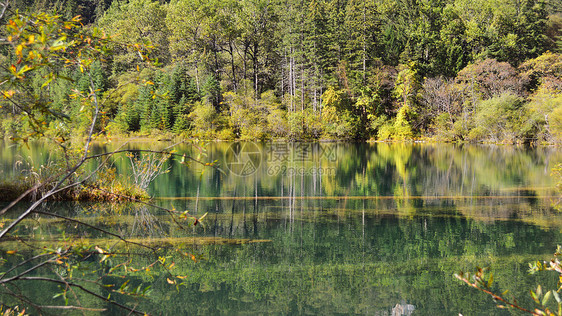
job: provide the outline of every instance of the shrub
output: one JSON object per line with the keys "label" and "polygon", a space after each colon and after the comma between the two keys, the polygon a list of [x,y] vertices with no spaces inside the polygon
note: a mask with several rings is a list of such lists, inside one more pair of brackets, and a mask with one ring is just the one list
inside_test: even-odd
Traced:
{"label": "shrub", "polygon": [[562,95],[558,97],[558,99],[560,101],[560,105],[554,109],[551,113],[549,117],[550,119],[550,131],[551,135],[556,141],[561,142],[562,140]]}
{"label": "shrub", "polygon": [[21,121],[16,118],[2,118],[2,123],[0,127],[0,138],[9,138],[17,136],[17,131],[21,130],[22,126],[22,125]]}
{"label": "shrub", "polygon": [[456,138],[454,125],[455,125],[452,119],[450,114],[445,112],[440,114],[434,119],[432,125],[431,123],[430,129],[432,130],[433,136],[436,140],[448,141],[452,141]]}
{"label": "shrub", "polygon": [[474,64],[469,65],[459,72],[456,79],[466,96],[474,102],[478,99],[488,99],[503,94],[510,93],[515,95],[520,93],[522,89],[522,82],[516,71],[512,66],[505,62],[499,62],[494,59],[488,59],[479,61]]}
{"label": "shrub", "polygon": [[562,140],[562,136],[559,132],[559,123],[558,118],[559,112],[554,113],[555,109],[562,106],[562,93],[556,91],[548,88],[545,86],[541,86],[531,97],[529,102],[525,105],[528,115],[527,119],[525,120],[526,130],[531,131],[527,137],[532,137],[536,140],[541,140],[550,141],[554,139],[558,141]]}
{"label": "shrub", "polygon": [[479,103],[477,103],[476,112],[474,116],[474,128],[471,129],[468,136],[470,140],[477,141],[487,140],[497,142],[518,142],[520,136],[526,134],[523,129],[525,126],[524,119],[526,112],[521,98],[511,93],[507,93]]}
{"label": "shrub", "polygon": [[534,59],[529,60],[520,65],[519,69],[526,84],[528,89],[532,91],[536,89],[541,85],[550,89],[562,90],[562,54],[547,52],[542,55]]}
{"label": "shrub", "polygon": [[279,109],[275,109],[269,113],[267,117],[267,124],[269,128],[269,133],[274,137],[286,137],[290,131],[287,119],[287,115],[286,111]]}
{"label": "shrub", "polygon": [[377,138],[380,140],[387,140],[391,139],[394,134],[394,121],[390,120],[383,123],[383,124],[379,126],[377,134]]}
{"label": "shrub", "polygon": [[413,136],[412,128],[409,120],[412,113],[411,108],[407,105],[403,105],[399,110],[393,125],[393,132],[392,139],[402,140],[411,139]]}
{"label": "shrub", "polygon": [[196,102],[193,108],[193,110],[189,115],[189,117],[192,121],[192,135],[207,138],[213,138],[216,130],[215,125],[215,120],[217,116],[215,109],[212,105],[208,103]]}

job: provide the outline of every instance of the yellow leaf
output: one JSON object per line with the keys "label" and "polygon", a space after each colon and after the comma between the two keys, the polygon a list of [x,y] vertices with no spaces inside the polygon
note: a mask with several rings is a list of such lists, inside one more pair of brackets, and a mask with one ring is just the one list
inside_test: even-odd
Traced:
{"label": "yellow leaf", "polygon": [[181,276],[177,275],[179,276],[175,276],[180,279],[184,279],[188,277],[186,276]]}
{"label": "yellow leaf", "polygon": [[7,90],[9,91],[3,91],[3,94],[4,98],[11,98],[15,93],[15,91],[11,90]]}
{"label": "yellow leaf", "polygon": [[191,259],[195,262],[197,262],[196,258],[192,253],[191,255]]}
{"label": "yellow leaf", "polygon": [[14,250],[11,250],[7,251],[8,256],[9,255],[12,255],[17,253],[18,252]]}
{"label": "yellow leaf", "polygon": [[33,44],[35,39],[35,36],[34,35],[30,35],[28,40],[28,44]]}
{"label": "yellow leaf", "polygon": [[175,280],[171,280],[168,278],[167,277],[167,282],[170,284],[175,284],[176,283]]}
{"label": "yellow leaf", "polygon": [[17,56],[21,56],[22,54],[23,48],[23,44],[21,44],[16,47],[16,51],[15,52]]}

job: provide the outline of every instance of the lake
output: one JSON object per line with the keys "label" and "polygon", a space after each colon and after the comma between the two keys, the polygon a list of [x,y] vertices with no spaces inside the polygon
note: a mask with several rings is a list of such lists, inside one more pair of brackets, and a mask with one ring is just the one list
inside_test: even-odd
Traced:
{"label": "lake", "polygon": [[[158,177],[148,186],[157,206],[205,217],[199,225],[183,229],[177,226],[166,211],[134,203],[49,203],[44,209],[74,218],[161,248],[163,260],[174,263],[174,273],[182,277],[175,279],[164,269],[132,274],[130,285],[152,288],[147,298],[132,298],[115,294],[111,297],[128,306],[152,313],[169,315],[268,314],[467,315],[510,314],[496,307],[492,299],[454,279],[454,272],[489,266],[495,277],[494,289],[500,292],[507,290],[523,305],[532,306],[528,290],[540,284],[556,287],[557,275],[549,272],[528,275],[528,262],[549,259],[562,239],[562,215],[552,207],[559,197],[550,174],[552,166],[562,161],[562,152],[556,148],[484,145],[353,143],[238,143],[218,142],[200,146],[184,144],[176,146],[177,154],[185,153],[204,162],[216,161],[218,168],[205,167],[193,162],[186,166],[175,160],[166,162],[169,172]],[[122,247],[102,233],[39,215],[29,219],[13,233],[33,246],[28,247],[11,239],[0,243],[3,252],[18,246],[20,257],[10,256],[0,272],[24,258],[36,254],[33,245],[39,248],[62,238],[83,239],[104,247]],[[4,149],[0,154],[0,177],[10,177],[19,172],[28,161],[45,165],[53,159],[41,145],[19,148],[0,143]],[[43,282],[18,282],[19,291],[44,305],[65,304],[57,285]],[[107,308],[112,314],[125,314],[123,310],[80,293],[75,297],[85,306]],[[149,266],[154,260],[146,250],[136,250],[129,265],[137,268]],[[92,271],[102,284],[122,284],[120,268],[108,276],[101,269]],[[129,159],[123,156],[114,160],[116,174],[129,175],[131,170]],[[126,145],[130,149],[161,149],[171,144],[161,142],[145,143],[137,142]],[[91,151],[96,152],[117,148],[120,144],[99,145]],[[119,263],[116,257],[104,261],[106,271]],[[5,290],[0,295],[2,302],[16,302]],[[22,207],[4,216],[3,222],[16,217]]]}

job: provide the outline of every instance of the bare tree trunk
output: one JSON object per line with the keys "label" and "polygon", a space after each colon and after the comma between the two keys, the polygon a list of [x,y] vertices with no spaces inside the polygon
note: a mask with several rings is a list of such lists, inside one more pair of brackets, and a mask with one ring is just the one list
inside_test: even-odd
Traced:
{"label": "bare tree trunk", "polygon": [[237,87],[236,72],[234,60],[234,49],[232,43],[232,41],[229,41],[229,51],[231,59],[231,67],[233,82],[234,90],[237,91]]}
{"label": "bare tree trunk", "polygon": [[195,76],[196,78],[197,92],[200,93],[200,85],[199,74],[198,67],[198,63],[196,60],[195,66],[196,72],[196,76]]}
{"label": "bare tree trunk", "polygon": [[293,62],[294,62],[292,54],[293,54],[293,49],[291,46],[291,56],[289,56],[289,82],[290,102],[290,111],[291,113],[294,109],[293,108],[293,98],[295,93],[294,92],[294,83],[293,66]]}
{"label": "bare tree trunk", "polygon": [[254,86],[255,98],[257,101],[259,92],[258,89],[258,78],[259,64],[259,60],[258,56],[259,48],[257,43],[255,41],[254,46],[253,58],[254,78]]}
{"label": "bare tree trunk", "polygon": [[363,0],[363,19],[362,36],[363,56],[362,56],[363,76],[363,84],[365,84],[366,74],[366,10],[365,1],[367,0]]}
{"label": "bare tree trunk", "polygon": [[286,56],[286,52],[287,51],[283,50],[284,54],[284,64],[281,68],[281,97],[285,96],[284,95],[284,78],[285,74],[284,69],[286,66],[287,59]]}

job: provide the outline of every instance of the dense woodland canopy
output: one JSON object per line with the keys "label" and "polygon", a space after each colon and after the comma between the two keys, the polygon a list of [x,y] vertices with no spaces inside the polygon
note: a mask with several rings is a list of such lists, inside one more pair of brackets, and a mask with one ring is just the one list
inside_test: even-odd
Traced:
{"label": "dense woodland canopy", "polygon": [[[3,25],[17,12],[27,14],[42,12],[56,13],[68,20],[80,14],[85,29],[97,28],[112,37],[114,46],[111,58],[98,61],[92,66],[94,86],[104,97],[103,110],[106,117],[99,129],[111,134],[152,134],[172,133],[192,137],[228,139],[412,139],[430,137],[440,140],[515,142],[562,141],[562,2],[558,0],[310,0],[187,0],[155,1],[68,0],[52,1],[29,0],[12,3]],[[77,91],[88,91],[89,79],[79,70],[66,65],[57,70],[62,81],[53,81],[46,90],[38,83],[29,92],[39,94],[53,110],[75,118],[66,123],[71,135],[85,131],[88,121],[79,119],[83,105],[71,97]],[[0,111],[0,134],[11,138],[26,130],[26,119],[20,119],[20,110],[5,101]],[[151,56],[159,61],[157,66],[142,69],[135,42],[152,47]],[[7,69],[16,59],[4,44],[0,61]]]}

